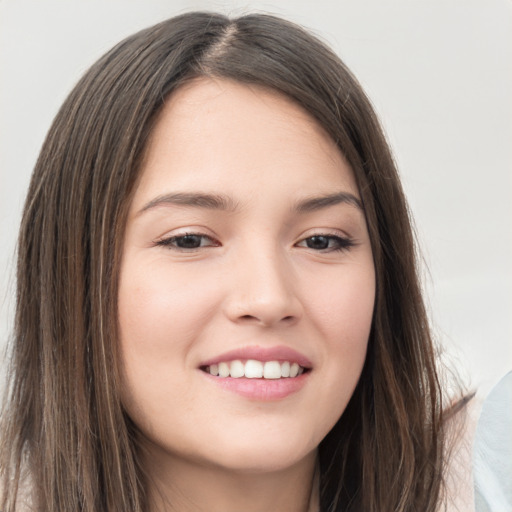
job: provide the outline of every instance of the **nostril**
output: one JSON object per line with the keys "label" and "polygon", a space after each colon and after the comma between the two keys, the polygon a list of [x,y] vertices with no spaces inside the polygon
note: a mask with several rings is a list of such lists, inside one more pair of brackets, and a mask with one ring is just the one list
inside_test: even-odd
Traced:
{"label": "nostril", "polygon": [[262,316],[261,318],[256,315],[245,314],[238,317],[238,321],[250,323],[259,323],[267,325],[272,325],[276,323],[288,324],[292,324],[295,320],[297,316],[291,315],[284,316],[280,319],[276,318],[273,319]]}

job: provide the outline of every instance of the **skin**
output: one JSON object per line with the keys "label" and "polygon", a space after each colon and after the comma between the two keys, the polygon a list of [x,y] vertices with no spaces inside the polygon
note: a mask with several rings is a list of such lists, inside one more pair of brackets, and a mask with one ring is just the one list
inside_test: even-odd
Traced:
{"label": "skin", "polygon": [[[317,446],[343,413],[356,385],[364,363],[374,304],[375,280],[372,253],[363,211],[352,199],[304,211],[296,211],[297,202],[341,192],[360,198],[352,171],[339,150],[316,121],[288,99],[272,91],[229,81],[200,78],[182,87],[167,100],[154,129],[129,214],[121,268],[119,311],[123,406],[140,430],[153,510],[207,511],[308,511]],[[201,363],[229,350],[248,347],[273,347],[278,345],[293,348],[312,362],[301,389],[283,398],[270,400],[252,399],[221,387],[216,380],[200,369]],[[178,204],[154,199],[177,193],[221,194],[227,198],[227,210],[196,204]],[[198,234],[199,247],[183,250],[183,235]]]}

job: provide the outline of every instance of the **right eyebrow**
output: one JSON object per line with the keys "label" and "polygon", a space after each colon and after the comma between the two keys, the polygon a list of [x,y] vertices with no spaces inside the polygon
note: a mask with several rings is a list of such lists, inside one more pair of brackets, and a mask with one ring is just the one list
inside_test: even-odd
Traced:
{"label": "right eyebrow", "polygon": [[315,211],[335,205],[345,203],[350,204],[358,209],[362,212],[364,211],[363,205],[360,199],[353,194],[348,192],[341,191],[337,193],[307,198],[300,201],[296,204],[295,209],[298,213],[303,213]]}
{"label": "right eyebrow", "polygon": [[232,212],[238,209],[238,205],[228,196],[220,194],[213,194],[185,192],[160,195],[146,203],[137,213],[137,216],[149,210],[162,206],[175,205],[226,211]]}

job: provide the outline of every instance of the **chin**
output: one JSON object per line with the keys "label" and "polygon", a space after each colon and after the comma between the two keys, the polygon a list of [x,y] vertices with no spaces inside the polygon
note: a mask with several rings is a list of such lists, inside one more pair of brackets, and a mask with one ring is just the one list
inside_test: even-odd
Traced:
{"label": "chin", "polygon": [[237,452],[233,451],[232,456],[229,454],[215,462],[217,468],[244,475],[252,475],[274,473],[286,470],[298,464],[308,457],[316,457],[316,448],[308,452],[301,450],[294,450],[277,452],[274,450],[256,450],[247,448],[245,451],[241,449]]}
{"label": "chin", "polygon": [[312,442],[311,437],[284,431],[279,434],[270,431],[262,430],[258,436],[240,436],[240,433],[222,441],[218,440],[215,444],[215,450],[208,450],[206,459],[208,463],[216,465],[220,468],[237,472],[250,474],[282,471],[295,465],[307,458],[315,456],[318,443]]}

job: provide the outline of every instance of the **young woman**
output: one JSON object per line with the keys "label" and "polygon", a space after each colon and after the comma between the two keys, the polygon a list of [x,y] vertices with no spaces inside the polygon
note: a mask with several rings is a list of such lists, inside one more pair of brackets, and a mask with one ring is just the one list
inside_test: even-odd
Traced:
{"label": "young woman", "polygon": [[28,193],[19,240],[17,311],[9,394],[1,429],[2,511],[23,510],[24,503],[32,503],[35,510],[124,511],[435,511],[443,505],[446,443],[442,393],[417,274],[414,242],[406,203],[390,152],[371,106],[354,77],[328,48],[297,26],[268,15],[249,15],[234,19],[210,13],[188,13],[142,31],[117,45],[88,71],[62,106],[43,146]]}

